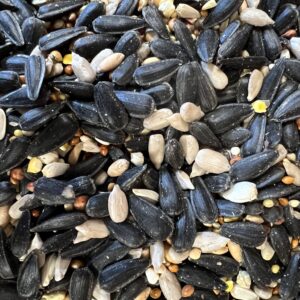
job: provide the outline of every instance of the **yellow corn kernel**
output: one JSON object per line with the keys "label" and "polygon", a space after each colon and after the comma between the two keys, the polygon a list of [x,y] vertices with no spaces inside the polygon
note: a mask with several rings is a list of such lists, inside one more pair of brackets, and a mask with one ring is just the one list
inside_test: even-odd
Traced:
{"label": "yellow corn kernel", "polygon": [[63,58],[62,57],[61,53],[59,51],[55,50],[53,50],[50,54],[50,58],[57,62],[61,62]]}
{"label": "yellow corn kernel", "polygon": [[30,159],[30,161],[27,168],[27,172],[30,173],[39,173],[41,170],[43,165],[41,161],[38,158],[34,157]]}
{"label": "yellow corn kernel", "polygon": [[276,264],[274,265],[272,265],[271,269],[272,273],[276,274],[279,273],[280,269],[280,266]]}
{"label": "yellow corn kernel", "polygon": [[22,137],[23,135],[22,131],[18,129],[17,128],[14,132],[14,136],[18,137]]}
{"label": "yellow corn kernel", "polygon": [[66,54],[63,58],[63,64],[67,65],[72,64],[72,54]]}
{"label": "yellow corn kernel", "polygon": [[266,102],[261,100],[258,100],[254,102],[253,101],[252,106],[253,108],[256,113],[265,113],[267,110],[267,106]]}
{"label": "yellow corn kernel", "polygon": [[226,281],[227,289],[226,287],[226,292],[230,293],[232,290],[234,286],[234,285],[233,281],[229,280],[230,281]]}

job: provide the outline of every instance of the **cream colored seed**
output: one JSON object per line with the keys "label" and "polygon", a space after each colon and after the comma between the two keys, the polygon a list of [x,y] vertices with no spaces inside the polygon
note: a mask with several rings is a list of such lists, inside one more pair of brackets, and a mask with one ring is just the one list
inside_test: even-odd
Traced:
{"label": "cream colored seed", "polygon": [[248,101],[253,101],[259,93],[263,84],[264,76],[262,72],[256,69],[255,71],[254,69],[250,76],[249,80],[248,89],[248,95],[247,97]]}
{"label": "cream colored seed", "polygon": [[189,130],[189,126],[187,122],[185,122],[180,114],[181,113],[174,113],[173,115],[168,118],[168,122],[169,121],[171,126],[177,130],[183,132],[188,132]]}
{"label": "cream colored seed", "polygon": [[181,18],[192,19],[196,18],[194,19],[200,18],[200,13],[195,9],[189,5],[181,3],[176,8],[177,16]]}
{"label": "cream colored seed", "polygon": [[295,208],[299,207],[300,203],[300,201],[298,200],[292,199],[294,200],[290,200],[289,202],[289,205],[294,208]]}
{"label": "cream colored seed", "polygon": [[215,89],[222,90],[228,85],[228,78],[226,74],[217,66],[211,63],[200,62],[203,68],[203,69],[209,78]]}
{"label": "cream colored seed", "polygon": [[164,157],[165,143],[164,138],[162,134],[156,134],[150,136],[148,144],[148,149],[149,157],[156,169],[160,169],[160,167],[163,161]]}
{"label": "cream colored seed", "polygon": [[201,9],[202,9],[202,11],[211,9],[215,7],[216,5],[217,7],[217,2],[214,0],[210,0],[208,1],[203,5]]}
{"label": "cream colored seed", "polygon": [[274,265],[272,265],[271,269],[272,273],[276,274],[279,273],[280,269],[280,266],[276,264]]}
{"label": "cream colored seed", "polygon": [[30,159],[30,161],[27,168],[27,172],[30,173],[35,173],[33,174],[39,173],[42,169],[43,165],[41,161],[38,158],[34,157]]}
{"label": "cream colored seed", "polygon": [[124,159],[119,159],[115,161],[109,166],[109,167],[107,171],[108,176],[113,177],[117,177],[122,175],[129,167],[130,163],[128,160]]}
{"label": "cream colored seed", "polygon": [[258,9],[251,7],[253,8],[247,8],[242,11],[240,15],[240,18],[242,22],[247,23],[254,26],[261,27],[274,24],[274,21],[270,18],[268,14],[262,10]]}
{"label": "cream colored seed", "polygon": [[180,114],[183,120],[188,123],[200,120],[204,115],[203,111],[201,110],[200,106],[194,105],[196,104],[189,102],[185,102],[187,103],[182,104],[180,108]]}
{"label": "cream colored seed", "polygon": [[274,201],[271,199],[267,199],[263,201],[263,206],[267,208],[270,208],[274,206]]}
{"label": "cream colored seed", "polygon": [[142,65],[150,64],[153,63],[158,62],[161,60],[159,58],[155,57],[151,57],[147,58],[143,61]]}
{"label": "cream colored seed", "polygon": [[100,64],[97,70],[97,72],[106,72],[114,70],[116,67],[120,65],[123,60],[124,60],[125,56],[123,53],[113,53],[113,54],[104,59]]}
{"label": "cream colored seed", "polygon": [[198,260],[200,258],[201,254],[201,250],[198,248],[194,248],[190,251],[189,256],[190,258],[194,260]]}
{"label": "cream colored seed", "polygon": [[108,201],[108,210],[110,217],[111,218],[113,222],[118,223],[125,221],[128,215],[128,203],[126,195],[120,188],[119,185],[115,184],[112,191],[109,196]]}

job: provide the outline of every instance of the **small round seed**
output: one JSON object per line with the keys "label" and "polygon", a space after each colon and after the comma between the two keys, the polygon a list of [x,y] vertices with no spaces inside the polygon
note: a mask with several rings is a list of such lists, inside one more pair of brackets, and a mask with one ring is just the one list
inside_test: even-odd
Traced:
{"label": "small round seed", "polygon": [[294,177],[290,176],[285,176],[282,178],[282,182],[287,185],[293,184],[295,180]]}
{"label": "small round seed", "polygon": [[182,289],[181,293],[183,298],[190,297],[192,296],[195,290],[195,288],[191,285],[186,285],[182,287]]}
{"label": "small round seed", "polygon": [[153,299],[159,299],[161,296],[161,290],[158,288],[153,288],[150,293],[150,297]]}
{"label": "small round seed", "polygon": [[196,260],[200,258],[201,254],[201,250],[198,248],[194,248],[190,251],[189,256],[190,258],[194,260]]}

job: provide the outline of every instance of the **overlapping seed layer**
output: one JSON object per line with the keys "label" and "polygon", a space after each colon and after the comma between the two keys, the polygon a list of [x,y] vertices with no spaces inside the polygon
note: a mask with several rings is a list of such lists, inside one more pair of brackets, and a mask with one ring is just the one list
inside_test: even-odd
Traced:
{"label": "overlapping seed layer", "polygon": [[105,0],[101,1],[67,0],[0,0],[0,300],[132,300],[161,299],[220,300],[299,299],[300,238],[300,74],[299,1],[277,0]]}

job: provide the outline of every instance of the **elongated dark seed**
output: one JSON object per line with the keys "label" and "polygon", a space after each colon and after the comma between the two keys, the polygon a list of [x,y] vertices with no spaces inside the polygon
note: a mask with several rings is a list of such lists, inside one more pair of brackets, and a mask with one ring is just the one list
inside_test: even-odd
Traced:
{"label": "elongated dark seed", "polygon": [[217,205],[216,204],[213,196],[209,191],[204,182],[200,177],[197,177],[193,179],[193,183],[195,187],[195,189],[190,191],[190,198],[193,209],[194,212],[196,217],[200,222],[205,223],[213,223],[217,217],[218,213]]}
{"label": "elongated dark seed", "polygon": [[145,26],[145,22],[143,19],[135,18],[128,16],[123,16],[114,15],[110,16],[100,16],[96,18],[93,22],[93,28],[96,32],[101,33],[103,32],[108,33],[116,34],[125,32],[129,30],[133,30],[142,28]]}
{"label": "elongated dark seed", "polygon": [[103,15],[105,12],[105,8],[104,3],[100,2],[90,2],[84,9],[80,14],[76,20],[75,26],[77,27],[84,26],[90,27],[92,26],[92,22],[100,15]]}
{"label": "elongated dark seed", "polygon": [[140,227],[144,230],[146,234],[156,240],[164,240],[171,235],[174,227],[174,225],[171,218],[170,218],[159,208],[150,203],[146,200],[132,195],[129,200],[130,206],[130,211]]}
{"label": "elongated dark seed", "polygon": [[73,300],[89,300],[93,297],[92,296],[94,285],[94,277],[92,272],[87,268],[80,268],[82,269],[78,269],[73,272],[70,280],[69,291],[70,298]]}
{"label": "elongated dark seed", "polygon": [[248,222],[236,222],[232,223],[226,223],[222,225],[221,230],[221,235],[225,236],[225,237],[229,238],[236,243],[244,247],[250,247],[254,248],[262,244],[266,238],[267,234],[262,225],[254,223]]}
{"label": "elongated dark seed", "polygon": [[81,224],[87,220],[87,216],[85,214],[78,212],[74,212],[72,213],[65,213],[51,218],[38,225],[37,225],[30,230],[33,232],[46,232],[56,230],[62,230],[74,228],[76,226]]}
{"label": "elongated dark seed", "polygon": [[0,27],[1,29],[6,35],[10,40],[11,42],[17,46],[23,46],[25,42],[24,41],[23,35],[19,24],[15,16],[16,15],[13,15],[11,11],[7,10],[2,10],[4,11],[0,11]]}
{"label": "elongated dark seed", "polygon": [[149,264],[148,260],[144,259],[129,259],[125,260],[122,260],[111,265],[107,267],[100,273],[99,278],[99,282],[101,287],[105,290],[109,292],[113,292],[127,285],[143,274]]}
{"label": "elongated dark seed", "polygon": [[34,138],[28,149],[28,154],[34,156],[42,155],[51,151],[64,144],[73,137],[78,128],[78,124],[76,120],[67,114],[62,114],[55,119],[51,122]]}
{"label": "elongated dark seed", "polygon": [[209,16],[205,18],[203,25],[204,25],[204,28],[210,28],[224,21],[225,20],[236,11],[237,11],[242,3],[242,0],[231,1],[229,2],[225,0],[220,0],[217,5],[209,15]]}

